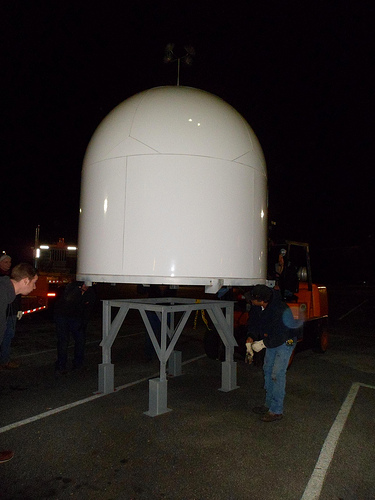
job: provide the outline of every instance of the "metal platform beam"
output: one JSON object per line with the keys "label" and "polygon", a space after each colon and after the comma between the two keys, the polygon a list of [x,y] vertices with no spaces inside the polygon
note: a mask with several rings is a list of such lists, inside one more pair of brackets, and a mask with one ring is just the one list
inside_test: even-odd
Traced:
{"label": "metal platform beam", "polygon": [[[167,406],[167,364],[169,360],[169,370],[173,376],[181,376],[181,353],[174,349],[191,313],[198,310],[203,310],[207,311],[225,346],[225,360],[222,364],[222,382],[221,391],[227,392],[237,388],[237,364],[233,360],[234,348],[237,344],[233,334],[233,323],[234,301],[216,301],[178,298],[158,298],[154,299],[129,299],[103,300],[103,329],[101,346],[102,350],[102,362],[99,366],[99,378],[98,387],[99,392],[106,393],[114,392],[114,366],[111,361],[111,348],[120,328],[131,308],[139,311],[156,352],[160,363],[160,377],[149,381],[149,410],[145,413],[150,416],[155,416],[171,411]],[[161,337],[159,342],[152,327],[148,315],[149,311],[157,314],[161,322]],[[182,313],[177,325],[175,326],[175,313]],[[112,322],[112,308],[118,309]]]}

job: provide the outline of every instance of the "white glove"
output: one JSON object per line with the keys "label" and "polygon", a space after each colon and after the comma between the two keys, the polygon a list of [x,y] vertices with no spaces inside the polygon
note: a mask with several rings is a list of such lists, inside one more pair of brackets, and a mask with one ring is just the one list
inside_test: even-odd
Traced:
{"label": "white glove", "polygon": [[261,341],[257,341],[253,342],[252,347],[253,351],[258,352],[262,350],[262,349],[267,347],[265,345],[263,341],[264,340],[259,340]]}
{"label": "white glove", "polygon": [[21,319],[23,315],[23,311],[18,311],[17,314],[17,319],[19,320]]}
{"label": "white glove", "polygon": [[250,342],[246,342],[246,350],[245,363],[247,363],[251,364],[253,360],[254,353],[253,352],[252,345]]}
{"label": "white glove", "polygon": [[251,342],[247,342],[246,344],[246,348],[247,352],[251,355],[253,355],[252,343]]}

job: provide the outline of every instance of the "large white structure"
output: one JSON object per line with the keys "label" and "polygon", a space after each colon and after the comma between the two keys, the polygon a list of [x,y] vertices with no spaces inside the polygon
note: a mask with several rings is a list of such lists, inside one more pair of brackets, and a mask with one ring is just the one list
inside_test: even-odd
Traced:
{"label": "large white structure", "polygon": [[252,129],[240,114],[220,98],[198,89],[176,86],[149,89],[128,99],[116,107],[100,124],[89,143],[83,164],[79,232],[77,279],[94,282],[184,285],[205,285],[207,291],[216,292],[222,285],[249,285],[264,282],[266,277],[267,185],[266,165],[261,147]]}

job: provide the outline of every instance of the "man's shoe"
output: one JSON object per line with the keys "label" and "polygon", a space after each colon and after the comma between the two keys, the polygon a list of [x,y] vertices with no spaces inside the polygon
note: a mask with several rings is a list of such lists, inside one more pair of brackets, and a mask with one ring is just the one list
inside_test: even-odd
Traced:
{"label": "man's shoe", "polygon": [[269,408],[263,405],[263,406],[254,407],[252,410],[254,413],[263,415],[267,413],[269,410]]}
{"label": "man's shoe", "polygon": [[0,451],[0,463],[3,463],[8,461],[12,459],[14,455],[14,452],[10,450],[5,450],[7,451]]}
{"label": "man's shoe", "polygon": [[276,414],[269,412],[263,416],[261,417],[261,421],[266,422],[271,422],[275,421],[280,420],[283,418],[283,414]]}
{"label": "man's shoe", "polygon": [[5,369],[18,369],[20,367],[20,363],[14,362],[15,361],[10,361],[6,363],[2,365],[1,366]]}
{"label": "man's shoe", "polygon": [[68,373],[68,372],[66,368],[61,369],[57,368],[55,368],[55,377],[64,376],[62,375],[67,375]]}

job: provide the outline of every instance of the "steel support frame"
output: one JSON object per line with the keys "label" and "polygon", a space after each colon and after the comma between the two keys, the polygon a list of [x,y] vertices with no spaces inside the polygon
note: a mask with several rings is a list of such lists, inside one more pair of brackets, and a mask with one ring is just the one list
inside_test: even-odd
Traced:
{"label": "steel support frame", "polygon": [[[171,411],[167,406],[167,362],[172,375],[177,376],[181,374],[181,354],[174,349],[192,311],[203,310],[207,311],[225,346],[225,359],[222,363],[222,384],[220,390],[226,392],[237,389],[237,363],[233,361],[234,349],[237,345],[233,333],[233,324],[234,302],[230,301],[216,301],[178,298],[157,298],[153,299],[131,299],[103,300],[103,310],[102,341],[100,345],[102,349],[102,362],[99,366],[98,375],[98,391],[106,394],[114,392],[114,366],[111,361],[111,349],[119,330],[131,308],[139,311],[156,352],[160,363],[160,377],[149,380],[149,410],[145,413],[150,416],[156,416]],[[161,322],[161,338],[159,343],[151,326],[147,312],[153,312],[157,314]],[[175,313],[182,313],[177,325],[175,325]],[[112,320],[112,308],[119,309]]]}

